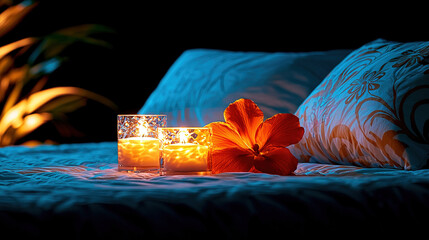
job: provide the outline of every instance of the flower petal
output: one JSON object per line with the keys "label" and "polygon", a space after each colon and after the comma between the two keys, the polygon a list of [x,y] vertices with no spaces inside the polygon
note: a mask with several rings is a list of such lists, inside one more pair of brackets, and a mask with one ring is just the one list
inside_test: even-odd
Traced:
{"label": "flower petal", "polygon": [[255,169],[265,173],[283,175],[289,175],[293,173],[297,168],[298,160],[290,153],[289,149],[282,147],[272,147],[261,153],[259,156],[255,158],[254,163]]}
{"label": "flower petal", "polygon": [[232,103],[225,109],[224,114],[225,121],[236,129],[238,133],[242,138],[244,142],[248,145],[248,148],[252,148],[256,141],[255,137],[257,129],[262,123],[264,118],[263,113],[259,108],[252,100],[246,99],[240,99]]}
{"label": "flower petal", "polygon": [[287,113],[281,113],[275,115],[264,122],[260,127],[257,132],[256,139],[261,151],[264,151],[265,148],[274,146],[277,147],[286,147],[290,145],[298,142],[301,140],[304,133],[304,128],[300,127],[299,120],[295,115]]}
{"label": "flower petal", "polygon": [[253,154],[249,150],[238,148],[226,148],[222,149],[213,151],[212,158],[212,173],[216,174],[224,172],[248,172],[252,168],[253,164]]}
{"label": "flower petal", "polygon": [[232,128],[229,124],[222,122],[214,122],[205,126],[205,127],[209,127],[212,129],[213,135],[212,139],[214,148],[216,149],[231,148],[235,147],[238,148],[247,148],[247,147],[235,129]]}

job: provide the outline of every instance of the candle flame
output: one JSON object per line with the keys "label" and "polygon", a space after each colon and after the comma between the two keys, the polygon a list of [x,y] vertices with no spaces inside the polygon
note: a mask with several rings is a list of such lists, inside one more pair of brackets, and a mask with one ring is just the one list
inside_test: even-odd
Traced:
{"label": "candle flame", "polygon": [[145,121],[141,122],[139,122],[139,126],[138,124],[137,129],[138,133],[137,133],[140,137],[144,137],[148,134],[148,130],[149,126],[147,122]]}
{"label": "candle flame", "polygon": [[164,141],[165,140],[164,135],[162,131],[158,131],[158,138],[160,141]]}
{"label": "candle flame", "polygon": [[179,135],[180,143],[184,144],[185,143],[188,141],[189,135],[188,131],[184,130],[186,129],[180,129],[178,135]]}

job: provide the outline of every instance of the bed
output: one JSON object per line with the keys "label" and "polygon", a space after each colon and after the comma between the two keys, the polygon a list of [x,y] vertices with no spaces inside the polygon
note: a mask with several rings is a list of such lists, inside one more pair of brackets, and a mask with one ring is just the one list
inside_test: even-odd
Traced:
{"label": "bed", "polygon": [[309,163],[300,163],[293,177],[253,173],[224,173],[207,177],[191,176],[156,176],[140,173],[123,173],[117,171],[116,142],[66,144],[55,146],[41,146],[33,148],[14,146],[1,149],[2,168],[1,172],[0,223],[4,233],[11,233],[15,236],[49,238],[108,238],[114,235],[143,238],[148,236],[193,238],[242,239],[256,235],[276,237],[277,233],[283,236],[329,236],[336,237],[382,234],[398,236],[402,234],[409,236],[426,231],[429,208],[429,169],[412,171]]}
{"label": "bed", "polygon": [[[306,239],[315,237],[332,238],[394,237],[416,237],[426,233],[429,213],[429,170],[415,158],[402,165],[395,162],[376,162],[365,164],[364,160],[353,162],[339,150],[331,154],[319,147],[320,152],[313,152],[318,158],[305,157],[311,149],[308,145],[298,147],[293,151],[300,161],[293,175],[285,176],[261,173],[239,172],[226,172],[209,176],[190,176],[186,175],[162,176],[146,173],[126,173],[117,171],[117,142],[100,142],[52,145],[41,145],[36,147],[12,146],[0,148],[0,228],[5,235],[46,239],[114,238],[147,237],[185,239],[241,239],[258,237],[287,239],[293,237]],[[198,49],[185,52],[175,63],[139,113],[164,113],[168,115],[168,123],[175,125],[204,125],[210,122],[221,120],[224,107],[232,100],[241,97],[252,97],[268,116],[281,112],[295,112],[299,106],[305,103],[326,75],[333,76],[331,70],[345,58],[350,59],[351,50],[304,53],[248,53]],[[332,157],[323,160],[321,152]],[[393,159],[393,153],[388,151],[389,157]],[[420,160],[425,161],[423,154]],[[246,81],[251,76],[252,81]]]}

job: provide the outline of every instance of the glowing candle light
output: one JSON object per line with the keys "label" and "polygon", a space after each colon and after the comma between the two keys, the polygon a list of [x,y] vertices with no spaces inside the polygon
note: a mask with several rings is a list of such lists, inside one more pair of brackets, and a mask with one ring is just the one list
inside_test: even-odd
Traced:
{"label": "glowing candle light", "polygon": [[160,128],[160,135],[164,136],[161,140],[162,144],[162,159],[163,161],[162,172],[167,175],[174,174],[197,174],[204,175],[211,174],[211,130],[207,128]]}
{"label": "glowing candle light", "polygon": [[118,161],[119,169],[128,171],[129,170],[155,170],[159,169],[160,165],[159,160],[159,140],[155,138],[147,137],[133,137],[129,138],[123,139],[118,139]]}
{"label": "glowing candle light", "polygon": [[148,172],[155,172],[159,171],[160,165],[160,154],[159,150],[160,144],[157,135],[157,128],[162,127],[166,125],[166,115],[118,115],[118,170],[121,171]]}

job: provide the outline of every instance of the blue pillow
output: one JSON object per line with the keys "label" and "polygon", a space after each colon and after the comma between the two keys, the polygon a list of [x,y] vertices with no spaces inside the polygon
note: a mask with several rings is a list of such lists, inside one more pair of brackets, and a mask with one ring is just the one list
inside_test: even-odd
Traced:
{"label": "blue pillow", "polygon": [[203,126],[211,122],[224,120],[223,113],[226,107],[232,102],[240,98],[252,99],[262,110],[267,118],[277,113],[294,113],[302,102],[333,68],[346,56],[352,51],[348,50],[336,50],[321,52],[288,53],[246,52],[236,52],[220,50],[202,49],[192,49],[184,52],[171,67],[138,113],[143,114],[166,114],[168,126]]}

